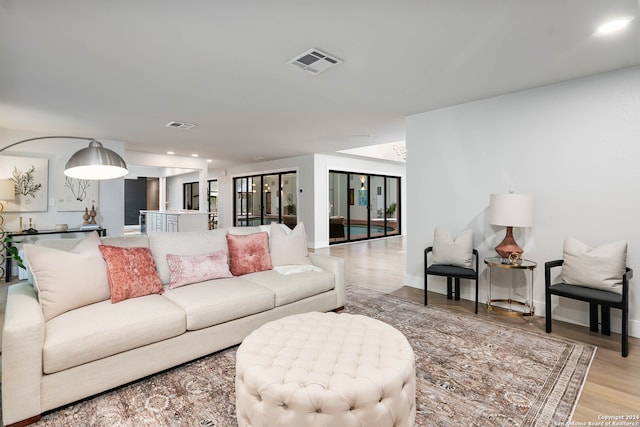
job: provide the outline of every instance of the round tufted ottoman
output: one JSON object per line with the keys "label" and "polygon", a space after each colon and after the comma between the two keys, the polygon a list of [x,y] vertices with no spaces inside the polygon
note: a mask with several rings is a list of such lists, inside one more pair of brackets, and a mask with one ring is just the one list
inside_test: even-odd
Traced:
{"label": "round tufted ottoman", "polygon": [[261,427],[265,426],[292,427],[314,426],[351,427],[413,426],[415,418],[415,356],[407,340],[398,330],[378,320],[358,315],[313,312],[290,316],[265,324],[245,338],[237,352],[235,389],[238,427]]}

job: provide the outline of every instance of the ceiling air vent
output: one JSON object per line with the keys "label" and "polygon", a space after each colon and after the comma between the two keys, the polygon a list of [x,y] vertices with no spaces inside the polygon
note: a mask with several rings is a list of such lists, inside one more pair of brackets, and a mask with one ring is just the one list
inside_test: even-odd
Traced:
{"label": "ceiling air vent", "polygon": [[196,124],[194,124],[183,122],[176,121],[172,121],[166,124],[167,128],[168,127],[180,129],[190,129],[196,126]]}
{"label": "ceiling air vent", "polygon": [[304,70],[314,74],[318,74],[327,70],[343,62],[343,61],[318,49],[313,48],[297,56],[288,62]]}

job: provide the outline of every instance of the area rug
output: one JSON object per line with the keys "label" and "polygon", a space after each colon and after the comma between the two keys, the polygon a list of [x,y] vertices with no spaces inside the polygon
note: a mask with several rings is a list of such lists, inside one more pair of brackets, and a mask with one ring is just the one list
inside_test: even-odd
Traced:
{"label": "area rug", "polygon": [[[595,347],[547,335],[536,329],[528,331],[491,320],[488,316],[460,313],[412,302],[401,298],[350,285],[347,290],[346,312],[365,315],[384,321],[404,333],[415,351],[417,363],[417,407],[416,426],[536,426],[567,425],[595,353]],[[95,397],[46,414],[37,425],[68,426],[197,426],[236,427],[234,385],[236,346]]]}

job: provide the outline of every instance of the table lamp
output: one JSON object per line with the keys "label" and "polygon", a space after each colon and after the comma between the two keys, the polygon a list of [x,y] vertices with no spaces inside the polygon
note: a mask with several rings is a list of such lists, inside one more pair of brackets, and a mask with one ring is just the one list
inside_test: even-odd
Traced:
{"label": "table lamp", "polygon": [[8,179],[0,179],[0,273],[1,271],[0,277],[4,277],[5,275],[4,265],[6,257],[5,252],[6,247],[4,241],[5,234],[4,225],[4,218],[2,214],[4,210],[4,203],[15,199],[15,189],[14,182]]}
{"label": "table lamp", "polygon": [[533,223],[533,196],[528,194],[518,194],[511,193],[507,194],[490,194],[490,221],[491,225],[506,226],[506,234],[502,242],[495,247],[495,249],[499,256],[504,259],[510,259],[513,254],[517,254],[517,258],[522,257],[523,249],[518,246],[513,236],[513,227],[531,227]]}
{"label": "table lamp", "polygon": [[0,179],[0,231],[4,230],[3,229],[4,219],[2,216],[2,212],[4,211],[4,202],[15,200],[15,189],[14,182],[8,179]]}

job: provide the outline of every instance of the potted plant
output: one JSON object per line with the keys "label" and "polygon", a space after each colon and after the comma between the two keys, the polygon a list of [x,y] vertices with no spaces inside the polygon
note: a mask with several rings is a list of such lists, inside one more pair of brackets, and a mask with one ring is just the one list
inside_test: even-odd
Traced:
{"label": "potted plant", "polygon": [[386,214],[387,218],[393,217],[397,208],[397,204],[394,202],[389,205],[386,210]]}
{"label": "potted plant", "polygon": [[290,215],[296,215],[296,205],[297,204],[293,203],[293,196],[292,194],[288,194],[287,197],[287,206],[286,204],[287,210],[287,214]]}
{"label": "potted plant", "polygon": [[4,236],[3,243],[5,247],[6,256],[14,260],[19,267],[26,270],[26,266],[24,264],[22,259],[19,255],[18,250],[14,243],[20,243],[16,242],[8,236]]}

